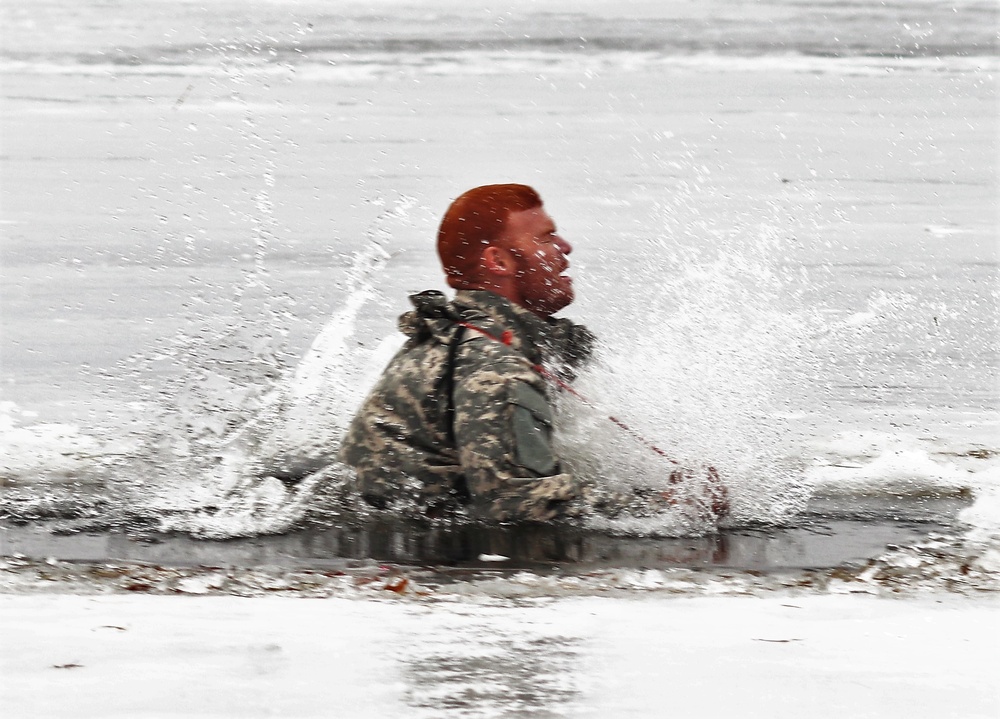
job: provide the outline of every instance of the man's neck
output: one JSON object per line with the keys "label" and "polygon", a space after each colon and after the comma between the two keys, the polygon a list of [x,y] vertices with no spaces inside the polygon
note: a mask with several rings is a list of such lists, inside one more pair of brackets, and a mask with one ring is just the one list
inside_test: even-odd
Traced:
{"label": "man's neck", "polygon": [[548,319],[549,315],[547,315],[536,312],[525,304],[513,280],[508,278],[498,278],[494,280],[483,280],[467,283],[463,283],[463,286],[456,289],[487,291],[505,298],[513,304],[526,310],[531,312],[542,319]]}

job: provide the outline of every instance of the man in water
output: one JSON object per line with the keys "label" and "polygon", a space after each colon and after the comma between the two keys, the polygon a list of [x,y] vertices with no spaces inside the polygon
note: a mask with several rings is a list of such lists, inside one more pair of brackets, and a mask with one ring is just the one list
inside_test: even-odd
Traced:
{"label": "man in water", "polygon": [[[535,190],[521,184],[476,187],[457,198],[446,212],[438,232],[437,249],[449,285],[458,291],[452,302],[437,290],[410,296],[415,309],[401,316],[399,326],[409,339],[384,372],[350,426],[339,457],[356,471],[357,489],[370,506],[402,514],[440,517],[463,511],[476,518],[497,521],[546,521],[596,511],[606,515],[658,512],[678,504],[701,519],[717,518],[729,511],[725,490],[713,468],[706,468],[704,482],[693,481],[694,474],[668,460],[670,490],[634,488],[621,493],[585,485],[570,473],[553,450],[553,395],[571,379],[573,370],[589,357],[595,338],[585,327],[552,316],[574,301],[573,282],[566,273],[572,248],[559,234]],[[616,420],[611,420],[660,456],[667,456]]]}
{"label": "man in water", "polygon": [[410,338],[388,366],[349,427],[340,458],[355,469],[361,497],[376,508],[436,517],[447,515],[462,507],[476,518],[499,521],[545,521],[580,513],[585,488],[566,470],[552,449],[553,415],[550,396],[559,375],[565,377],[590,355],[594,337],[585,327],[552,316],[574,301],[573,280],[566,274],[571,245],[560,237],[537,192],[522,184],[479,186],[458,197],[449,207],[438,230],[437,249],[449,285],[458,292],[452,302],[434,290],[410,296],[415,309],[399,317],[400,330]]}

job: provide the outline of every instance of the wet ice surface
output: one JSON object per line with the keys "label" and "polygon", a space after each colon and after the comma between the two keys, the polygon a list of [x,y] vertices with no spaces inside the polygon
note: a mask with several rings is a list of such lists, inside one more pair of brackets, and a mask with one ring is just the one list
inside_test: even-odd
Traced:
{"label": "wet ice surface", "polygon": [[383,590],[406,596],[430,597],[467,595],[494,598],[647,591],[689,594],[748,594],[785,589],[899,594],[945,591],[967,594],[1000,589],[1000,560],[987,535],[978,541],[956,524],[955,514],[969,503],[961,498],[926,500],[858,503],[848,510],[841,501],[828,506],[824,517],[822,502],[790,526],[729,529],[707,536],[662,538],[612,536],[569,526],[489,527],[472,525],[446,527],[393,520],[346,522],[331,528],[292,531],[283,535],[212,541],[150,532],[54,533],[45,524],[0,527],[0,554],[8,556],[0,576],[0,588],[13,592],[66,591],[260,595],[274,592],[299,596],[377,595]]}
{"label": "wet ice surface", "polygon": [[75,528],[72,522],[0,527],[0,554],[79,561],[126,560],[185,566],[200,564],[232,566],[276,565],[311,568],[364,559],[430,567],[564,569],[574,574],[607,567],[656,568],[679,566],[768,571],[805,568],[825,569],[874,557],[890,544],[905,545],[952,529],[956,512],[969,504],[968,499],[925,499],[891,502],[856,502],[849,508],[842,499],[807,512],[785,527],[760,526],[725,529],[710,535],[666,538],[613,536],[567,524],[508,527],[418,522],[392,519],[337,519],[337,526],[294,530],[282,535],[220,541],[199,540],[183,535],[135,530],[97,533]]}

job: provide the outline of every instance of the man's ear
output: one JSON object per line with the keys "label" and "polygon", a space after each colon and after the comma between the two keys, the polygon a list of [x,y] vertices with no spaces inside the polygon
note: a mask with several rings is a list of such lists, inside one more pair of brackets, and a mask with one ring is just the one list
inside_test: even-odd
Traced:
{"label": "man's ear", "polygon": [[517,269],[515,259],[508,250],[491,245],[484,250],[482,256],[482,265],[487,273],[499,276],[511,276],[515,274]]}

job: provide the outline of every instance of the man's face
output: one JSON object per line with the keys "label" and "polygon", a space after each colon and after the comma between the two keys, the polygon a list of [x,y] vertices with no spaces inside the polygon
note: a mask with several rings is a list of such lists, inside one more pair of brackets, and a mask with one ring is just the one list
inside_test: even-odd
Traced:
{"label": "man's face", "polygon": [[570,265],[566,256],[572,252],[572,246],[558,235],[554,222],[542,208],[511,212],[508,216],[502,236],[505,246],[514,258],[517,268],[515,277],[516,291],[520,298],[519,304],[539,315],[547,317],[569,305],[574,299],[572,280],[565,273]]}

